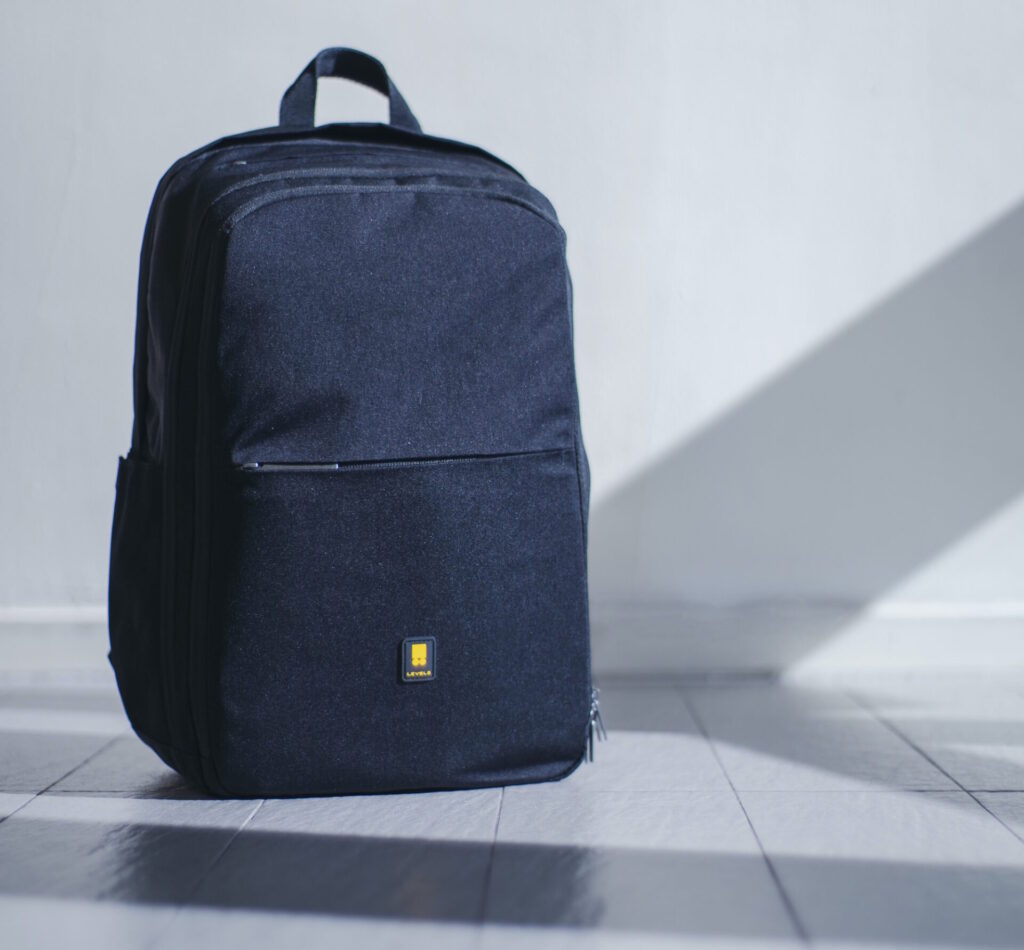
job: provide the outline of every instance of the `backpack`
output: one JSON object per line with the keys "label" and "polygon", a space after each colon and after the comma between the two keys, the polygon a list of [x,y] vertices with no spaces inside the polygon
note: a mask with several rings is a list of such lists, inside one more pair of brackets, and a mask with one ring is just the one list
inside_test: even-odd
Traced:
{"label": "backpack", "polygon": [[[295,796],[492,786],[561,779],[586,757],[597,719],[590,674],[586,555],[589,474],[580,432],[565,235],[549,202],[506,163],[471,145],[425,135],[380,62],[362,52],[336,48],[319,53],[282,97],[279,126],[223,138],[178,160],[161,179],[152,202],[141,250],[134,371],[134,421],[130,451],[118,466],[109,584],[110,660],[134,731],[168,764],[209,793],[228,796]],[[313,125],[317,79],[328,76],[352,79],[389,96],[390,124]]]}

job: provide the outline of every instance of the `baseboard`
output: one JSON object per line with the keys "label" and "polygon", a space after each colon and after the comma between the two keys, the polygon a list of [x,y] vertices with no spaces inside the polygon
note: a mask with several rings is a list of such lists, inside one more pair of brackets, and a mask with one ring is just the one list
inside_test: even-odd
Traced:
{"label": "baseboard", "polygon": [[9,685],[31,685],[38,682],[48,684],[113,686],[113,674],[107,660],[109,646],[104,610],[95,608],[0,608],[0,682]]}
{"label": "baseboard", "polygon": [[639,675],[694,676],[737,675],[839,676],[854,673],[946,673],[1024,670],[1024,603],[1012,602],[970,604],[882,602],[867,606],[798,602],[733,606],[600,602],[591,605],[594,671],[608,675]]}
{"label": "baseboard", "polygon": [[[876,672],[897,673],[1024,672],[1024,602],[924,603],[882,602],[868,606],[800,602],[722,606],[664,603],[633,603],[617,601],[591,604],[593,665],[597,675],[684,677],[775,675],[827,677]],[[105,680],[109,677],[105,610],[101,605],[0,606],[0,675],[21,678],[43,676]]]}
{"label": "baseboard", "polygon": [[0,605],[0,627],[15,624],[33,625],[38,624],[106,624],[107,609],[103,604],[73,605]]}

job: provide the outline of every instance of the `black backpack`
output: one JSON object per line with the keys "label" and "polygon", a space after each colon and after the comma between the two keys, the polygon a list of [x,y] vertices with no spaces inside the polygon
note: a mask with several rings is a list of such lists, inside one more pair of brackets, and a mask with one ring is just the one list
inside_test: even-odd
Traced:
{"label": "black backpack", "polygon": [[[379,61],[352,49],[320,52],[282,97],[279,126],[220,139],[177,161],[162,178],[152,202],[141,253],[131,451],[119,462],[110,569],[110,659],[134,730],[172,767],[211,793],[234,796],[278,796],[486,786],[559,779],[584,759],[597,719],[590,679],[586,565],[588,470],[580,433],[565,236],[549,203],[510,166],[476,147],[425,135]],[[390,124],[314,125],[316,82],[325,75],[356,80],[390,97]]]}

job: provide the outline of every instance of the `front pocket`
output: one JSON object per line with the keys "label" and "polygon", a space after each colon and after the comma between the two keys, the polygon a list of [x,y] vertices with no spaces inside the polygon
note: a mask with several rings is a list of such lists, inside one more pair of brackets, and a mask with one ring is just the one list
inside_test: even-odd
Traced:
{"label": "front pocket", "polygon": [[[211,589],[212,629],[217,631],[219,702],[212,740],[222,785],[235,794],[305,794],[498,784],[558,777],[573,767],[582,754],[589,706],[589,657],[580,500],[573,452],[562,449],[513,455],[346,465],[322,470],[269,468],[234,473],[223,481],[219,499]],[[402,677],[403,640],[433,638],[434,678],[408,681]]]}

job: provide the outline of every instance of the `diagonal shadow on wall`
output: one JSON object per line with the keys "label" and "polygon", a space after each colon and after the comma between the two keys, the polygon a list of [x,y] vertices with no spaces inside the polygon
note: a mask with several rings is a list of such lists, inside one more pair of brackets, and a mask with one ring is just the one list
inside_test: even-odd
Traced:
{"label": "diagonal shadow on wall", "polygon": [[[876,306],[731,411],[594,507],[590,539],[591,588],[596,604],[626,600],[702,604],[782,601],[823,604],[795,637],[766,638],[763,656],[737,658],[739,667],[785,668],[846,624],[858,611],[1011,502],[1024,488],[1024,442],[1019,419],[1024,400],[1024,206],[1020,205]],[[726,645],[716,651],[720,662],[729,658]]]}

